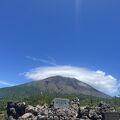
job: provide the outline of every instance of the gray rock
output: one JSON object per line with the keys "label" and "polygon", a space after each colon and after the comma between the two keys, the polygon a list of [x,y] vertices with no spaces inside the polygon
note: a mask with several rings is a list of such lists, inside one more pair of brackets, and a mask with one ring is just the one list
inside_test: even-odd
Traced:
{"label": "gray rock", "polygon": [[30,105],[28,105],[25,110],[26,113],[31,113],[36,116],[37,116],[39,111],[36,111],[38,110],[34,107]]}
{"label": "gray rock", "polygon": [[11,120],[17,120],[13,118],[13,116],[9,116],[8,119]]}
{"label": "gray rock", "polygon": [[46,116],[38,115],[37,120],[47,120],[47,117]]}
{"label": "gray rock", "polygon": [[54,120],[54,117],[53,116],[49,116],[49,120]]}
{"label": "gray rock", "polygon": [[59,120],[59,117],[58,116],[54,116],[54,120]]}
{"label": "gray rock", "polygon": [[33,118],[33,114],[31,113],[26,113],[20,118],[24,119]]}

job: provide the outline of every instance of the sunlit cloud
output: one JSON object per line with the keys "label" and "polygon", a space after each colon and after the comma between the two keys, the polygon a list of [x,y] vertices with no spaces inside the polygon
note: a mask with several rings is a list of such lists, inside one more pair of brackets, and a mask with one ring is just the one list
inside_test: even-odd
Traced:
{"label": "sunlit cloud", "polygon": [[118,91],[119,83],[117,79],[111,75],[108,75],[104,72],[100,70],[95,71],[79,67],[69,66],[65,65],[67,66],[60,66],[44,67],[40,67],[36,68],[24,73],[24,74],[27,79],[36,80],[40,80],[53,76],[60,75],[58,76],[70,77],[75,78],[81,81],[90,85],[98,90],[110,95],[117,95],[118,93]]}

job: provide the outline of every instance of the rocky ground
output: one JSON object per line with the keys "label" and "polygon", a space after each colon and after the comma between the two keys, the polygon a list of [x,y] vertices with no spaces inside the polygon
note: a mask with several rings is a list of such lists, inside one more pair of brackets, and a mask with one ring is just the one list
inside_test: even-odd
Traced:
{"label": "rocky ground", "polygon": [[0,120],[5,120],[4,114],[0,114]]}
{"label": "rocky ground", "polygon": [[67,108],[54,108],[54,106],[53,105],[47,106],[49,105],[44,105],[42,106],[38,105],[34,107],[30,105],[26,105],[23,101],[23,103],[17,102],[19,103],[8,102],[7,106],[6,110],[7,109],[8,120],[102,120],[102,114],[106,112],[115,112],[115,109],[108,104],[104,103],[105,102],[100,102],[97,106],[93,107],[85,106],[87,107],[79,107],[81,106],[77,103],[73,103]]}

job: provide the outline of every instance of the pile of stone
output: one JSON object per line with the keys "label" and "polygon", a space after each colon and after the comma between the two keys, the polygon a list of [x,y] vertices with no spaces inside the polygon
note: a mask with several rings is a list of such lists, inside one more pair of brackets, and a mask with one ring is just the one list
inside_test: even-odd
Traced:
{"label": "pile of stone", "polygon": [[[83,108],[79,106],[78,101],[77,102],[73,104],[73,102],[70,103],[69,107],[61,108],[55,108],[54,105],[49,105],[51,106],[43,105],[44,106],[37,105],[36,107],[30,106],[32,105],[27,105],[23,102],[14,103],[12,102],[8,102],[7,106],[6,110],[7,109],[8,120],[102,120],[102,114],[106,112],[112,112],[116,111],[109,105],[103,102],[101,102],[98,106],[94,107],[88,107],[88,106]],[[76,107],[75,106],[74,108],[75,104],[77,104]]]}
{"label": "pile of stone", "polygon": [[115,109],[108,104],[105,103],[105,102],[101,102],[97,105],[99,106],[91,107],[88,106],[82,109],[79,108],[78,111],[78,116],[77,117],[82,119],[83,120],[87,120],[85,119],[90,120],[102,120],[103,114],[105,113],[109,113],[107,112],[111,113],[115,112]]}
{"label": "pile of stone", "polygon": [[30,106],[32,105],[27,105],[24,103],[17,103],[9,102],[7,106],[7,110],[8,120],[72,120],[76,118],[77,111],[76,111],[72,108],[58,108],[50,107],[46,105],[42,106],[38,105],[36,107]]}

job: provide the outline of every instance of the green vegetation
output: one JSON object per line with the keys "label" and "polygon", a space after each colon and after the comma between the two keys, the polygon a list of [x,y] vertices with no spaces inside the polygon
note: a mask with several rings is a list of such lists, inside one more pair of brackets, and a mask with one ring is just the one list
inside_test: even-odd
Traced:
{"label": "green vegetation", "polygon": [[6,105],[8,101],[13,101],[17,102],[17,101],[21,102],[19,101],[24,102],[22,101],[26,102],[26,103],[34,106],[38,104],[42,105],[46,103],[49,104],[50,104],[50,103],[54,98],[59,97],[64,98],[75,99],[73,98],[78,97],[80,100],[80,105],[83,106],[87,105],[91,106],[96,105],[101,101],[105,101],[105,102],[110,104],[116,108],[116,110],[120,111],[120,98],[115,97],[113,98],[100,98],[86,95],[80,94],[81,95],[69,94],[71,95],[63,94],[59,94],[59,96],[56,94],[45,94],[43,95],[35,95],[23,97],[14,96],[13,98],[8,98],[0,99],[0,114],[2,114],[2,111],[5,111]]}

